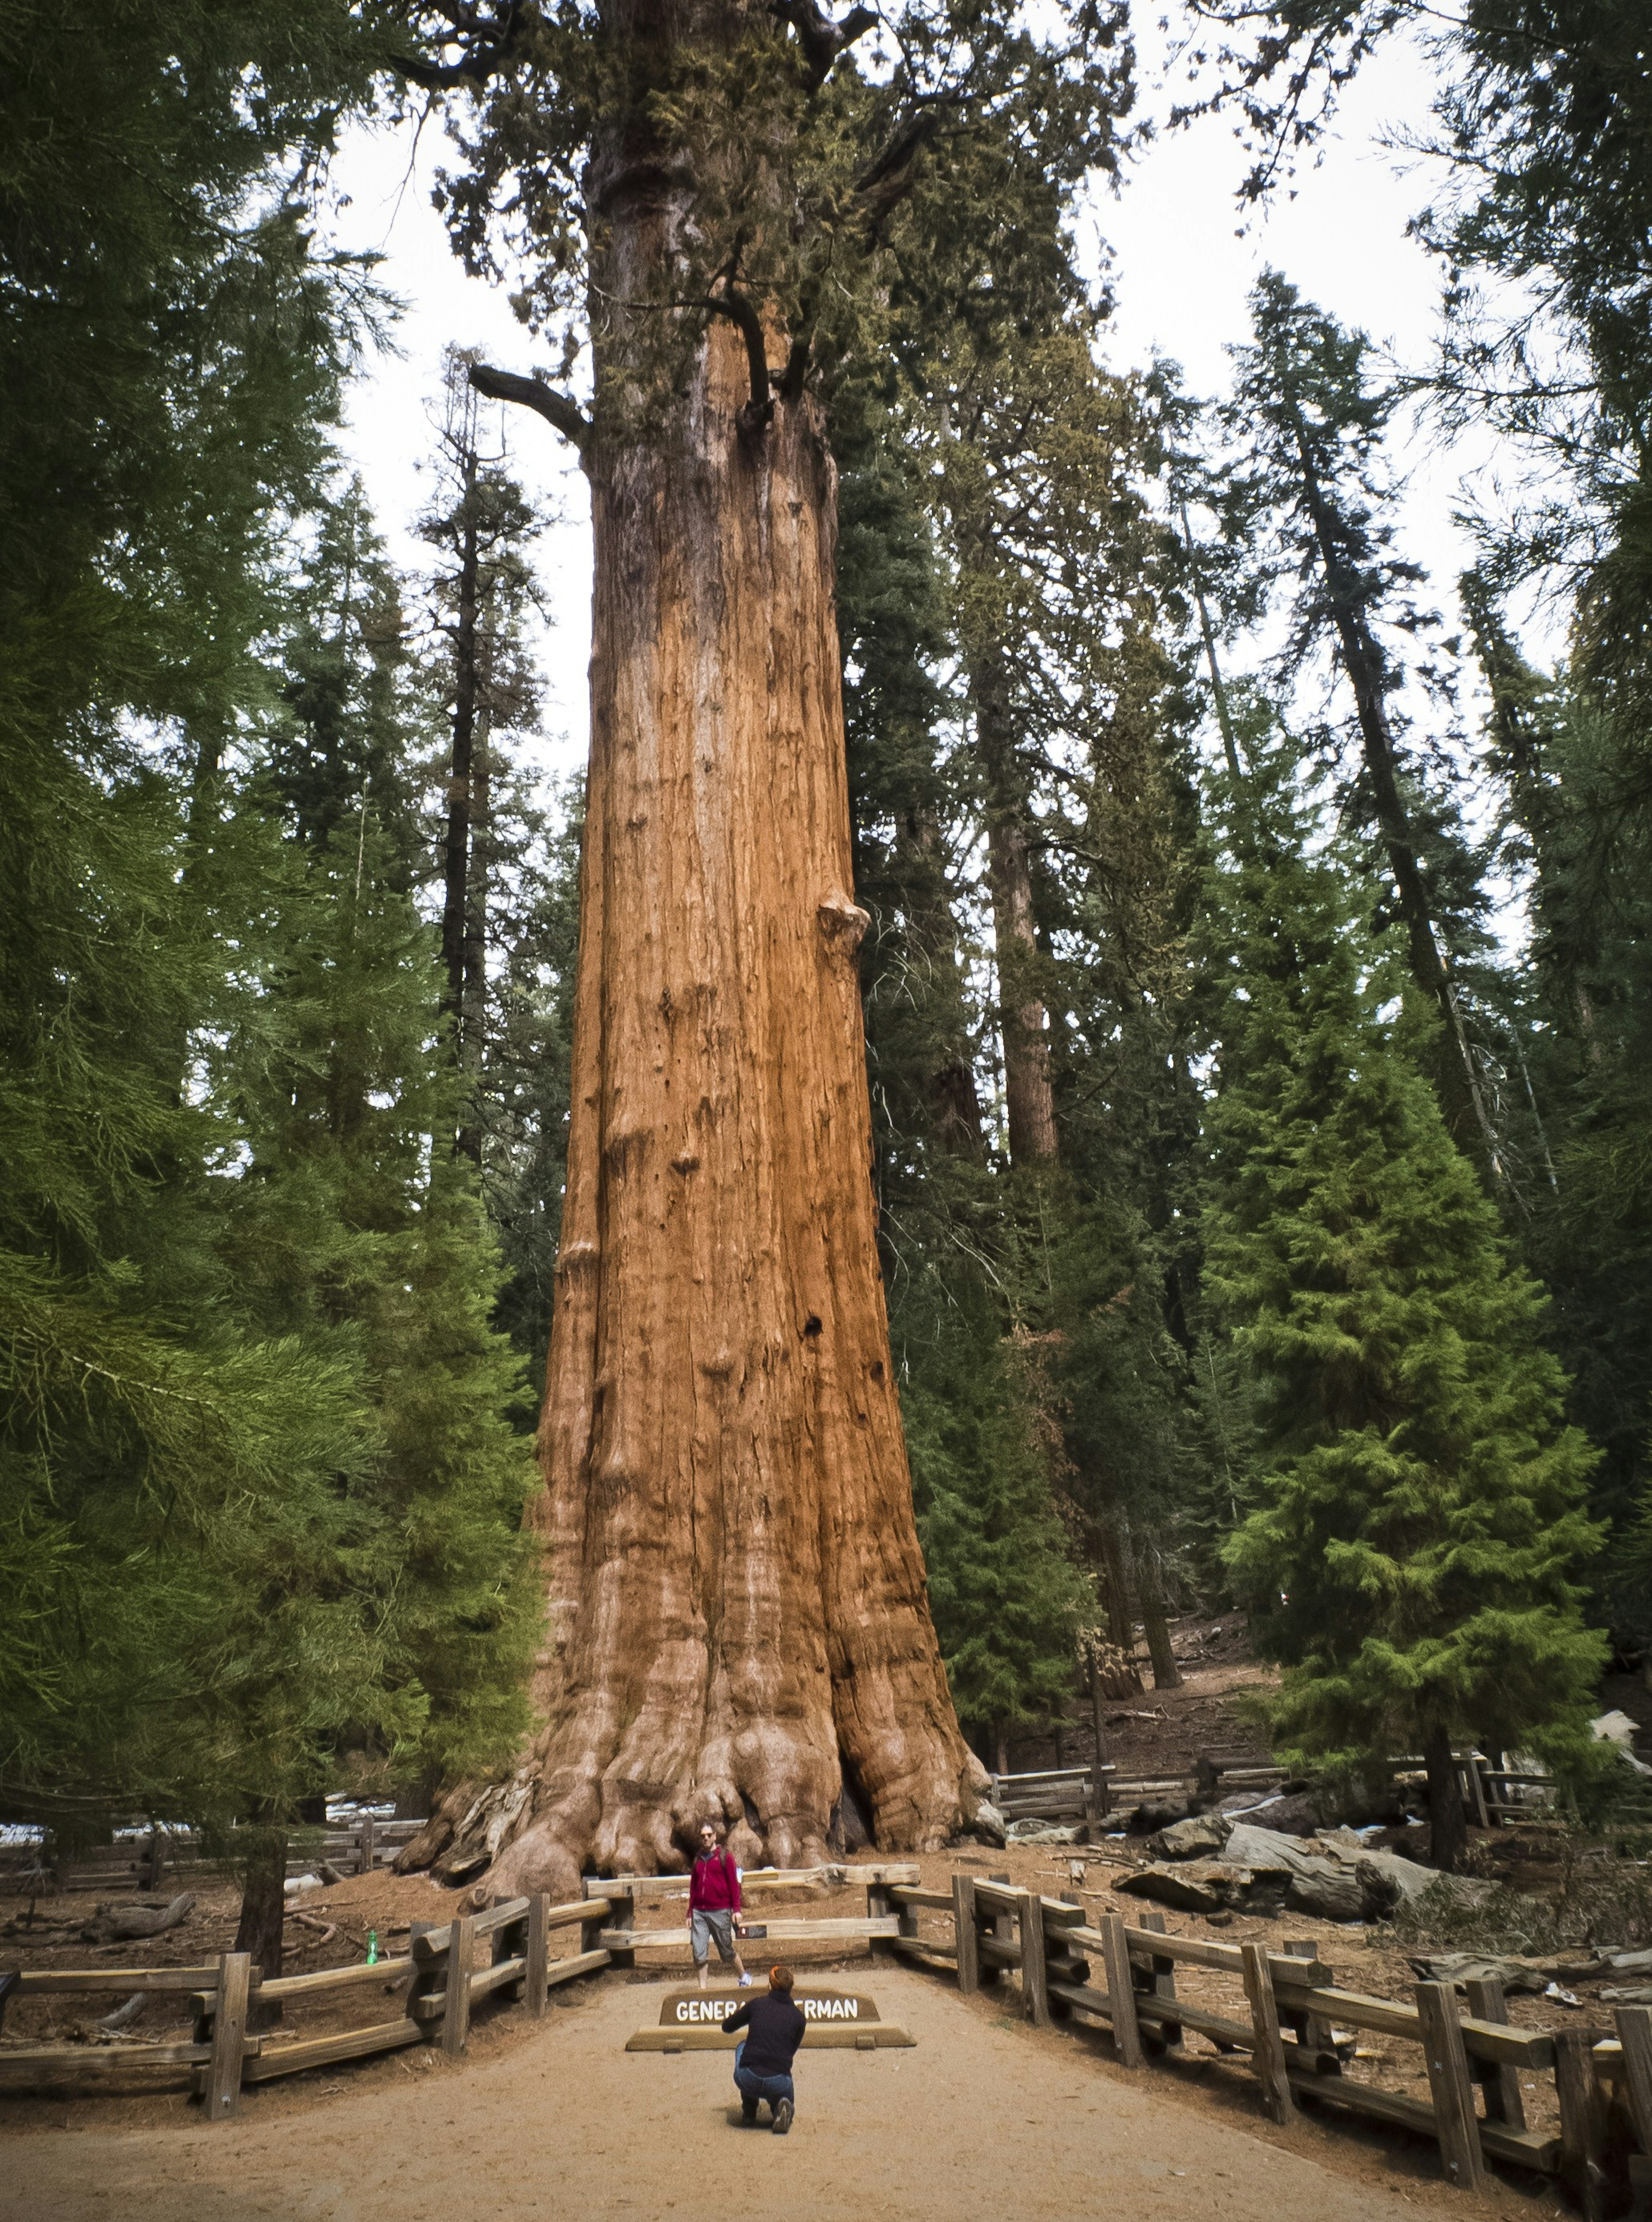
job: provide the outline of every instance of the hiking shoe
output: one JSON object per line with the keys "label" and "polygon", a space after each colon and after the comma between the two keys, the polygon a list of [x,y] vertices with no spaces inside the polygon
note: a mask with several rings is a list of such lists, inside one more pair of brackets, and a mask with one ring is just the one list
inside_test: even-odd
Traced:
{"label": "hiking shoe", "polygon": [[788,2133],[791,2126],[794,2116],[794,2104],[789,2099],[782,2098],[773,2107],[772,2130],[774,2134],[783,2135]]}
{"label": "hiking shoe", "polygon": [[741,1975],[738,1980],[738,1987],[744,1988],[751,1987],[753,1979],[750,1973],[745,1973]]}

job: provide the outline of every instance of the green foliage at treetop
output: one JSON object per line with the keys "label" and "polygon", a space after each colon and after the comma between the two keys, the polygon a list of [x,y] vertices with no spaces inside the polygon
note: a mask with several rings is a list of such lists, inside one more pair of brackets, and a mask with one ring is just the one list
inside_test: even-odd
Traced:
{"label": "green foliage at treetop", "polygon": [[1384,1757],[1448,1734],[1553,1751],[1575,1746],[1607,1646],[1586,1623],[1579,1573],[1600,1541],[1582,1502],[1592,1453],[1561,1417],[1565,1378],[1540,1340],[1541,1291],[1509,1258],[1493,1208],[1448,1135],[1421,1065],[1428,1030],[1399,967],[1359,926],[1355,907],[1370,894],[1335,845],[1308,854],[1322,832],[1297,800],[1287,752],[1272,750],[1226,804],[1226,853],[1211,871],[1203,951],[1227,985],[1206,1226],[1206,1291],[1255,1374],[1258,1456],[1247,1510],[1226,1553],[1266,1648],[1285,1668],[1273,1724],[1285,1744],[1316,1755]]}

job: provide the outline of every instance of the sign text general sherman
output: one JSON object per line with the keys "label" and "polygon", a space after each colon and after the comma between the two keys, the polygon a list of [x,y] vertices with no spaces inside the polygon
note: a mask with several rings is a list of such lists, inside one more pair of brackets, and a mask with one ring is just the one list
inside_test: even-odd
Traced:
{"label": "sign text general sherman", "polygon": [[[667,1996],[660,2017],[662,2026],[717,2025],[755,1993],[751,1992],[720,1993],[681,1991]],[[875,2024],[880,2019],[874,2000],[864,1994],[798,1990],[793,1998],[807,2021]]]}

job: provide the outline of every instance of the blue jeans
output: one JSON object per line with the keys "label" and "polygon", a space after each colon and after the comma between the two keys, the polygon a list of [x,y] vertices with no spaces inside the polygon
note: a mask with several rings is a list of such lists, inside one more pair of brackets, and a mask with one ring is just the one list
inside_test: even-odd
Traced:
{"label": "blue jeans", "polygon": [[755,2118],[758,2100],[768,2100],[772,2108],[782,2098],[795,2104],[794,2083],[791,2074],[763,2074],[745,2069],[742,2064],[745,2044],[744,2039],[736,2049],[734,2080],[741,2095],[743,2112],[748,2119]]}

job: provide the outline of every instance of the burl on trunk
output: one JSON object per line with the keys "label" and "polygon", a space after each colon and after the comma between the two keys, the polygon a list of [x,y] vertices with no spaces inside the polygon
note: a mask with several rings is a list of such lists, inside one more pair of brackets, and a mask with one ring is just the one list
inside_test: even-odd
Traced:
{"label": "burl on trunk", "polygon": [[472,1820],[501,1851],[491,1886],[568,1892],[581,1868],[647,1872],[679,1867],[692,1823],[707,1813],[726,1821],[736,1856],[791,1866],[821,1860],[846,1786],[884,1845],[939,1842],[975,1805],[979,1769],[959,1736],[928,1610],[876,1251],[869,1108],[855,953],[867,920],[852,900],[839,648],[833,609],[834,472],[812,397],[781,398],[768,424],[751,422],[747,351],[731,323],[707,330],[688,381],[646,443],[588,448],[595,540],[592,724],[567,1192],[542,1444],[547,1491],[534,1516],[545,1550],[550,1617],[534,1692],[547,1724],[530,1762]]}

